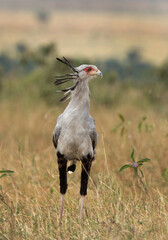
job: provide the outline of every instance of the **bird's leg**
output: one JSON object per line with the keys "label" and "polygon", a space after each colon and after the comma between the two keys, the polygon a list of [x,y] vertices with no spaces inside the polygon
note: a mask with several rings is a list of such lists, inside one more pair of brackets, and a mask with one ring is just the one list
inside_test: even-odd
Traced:
{"label": "bird's leg", "polygon": [[89,155],[86,157],[88,158],[84,157],[82,159],[82,163],[81,180],[81,186],[80,188],[81,200],[80,217],[81,221],[82,219],[83,214],[84,200],[86,194],[87,196],[87,190],[88,180],[89,176],[92,163],[92,157],[91,159]]}
{"label": "bird's leg", "polygon": [[85,196],[82,195],[81,197],[81,201],[80,214],[80,220],[82,220],[83,214],[84,200]]}
{"label": "bird's leg", "polygon": [[63,212],[63,208],[64,198],[64,194],[61,194],[61,201],[60,214],[59,225],[61,225],[62,218]]}
{"label": "bird's leg", "polygon": [[64,195],[65,195],[67,188],[67,161],[64,157],[64,155],[63,155],[58,152],[57,154],[58,160],[57,158],[58,164],[59,173],[60,183],[60,193],[62,194],[61,196],[61,200],[60,217],[60,222],[59,222],[61,226],[61,224],[63,212]]}

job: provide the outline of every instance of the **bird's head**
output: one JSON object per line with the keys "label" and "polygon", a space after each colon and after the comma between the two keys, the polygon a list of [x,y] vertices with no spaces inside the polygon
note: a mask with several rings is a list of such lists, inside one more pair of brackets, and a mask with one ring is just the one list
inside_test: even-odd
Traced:
{"label": "bird's head", "polygon": [[81,66],[75,68],[78,72],[79,78],[80,80],[84,80],[88,81],[98,76],[101,76],[102,78],[102,73],[95,65],[91,65],[84,64],[80,65]]}
{"label": "bird's head", "polygon": [[63,76],[56,76],[56,80],[54,83],[55,85],[59,85],[67,82],[72,80],[74,81],[74,85],[73,86],[62,90],[57,92],[64,92],[65,94],[65,96],[59,100],[61,101],[61,102],[66,100],[70,96],[71,92],[75,90],[75,89],[79,83],[80,82],[87,82],[94,78],[98,76],[103,76],[102,72],[94,65],[91,65],[83,64],[77,67],[73,67],[69,61],[64,57],[63,56],[63,60],[58,58],[55,58],[59,61],[67,65],[73,72],[72,74],[67,74]]}

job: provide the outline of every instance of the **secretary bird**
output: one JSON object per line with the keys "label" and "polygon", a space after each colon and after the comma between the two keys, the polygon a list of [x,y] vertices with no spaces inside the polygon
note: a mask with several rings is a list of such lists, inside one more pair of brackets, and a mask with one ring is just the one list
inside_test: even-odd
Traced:
{"label": "secretary bird", "polygon": [[[92,162],[94,159],[94,150],[96,146],[97,142],[97,134],[95,126],[95,122],[93,118],[89,115],[89,107],[90,103],[88,82],[97,76],[102,76],[101,72],[96,66],[83,64],[78,67],[73,67],[69,61],[63,56],[63,60],[58,58],[57,60],[66,65],[74,72],[63,76],[57,76],[54,84],[59,85],[69,81],[74,81],[74,85],[70,87],[57,92],[63,92],[64,96],[60,100],[61,103],[70,97],[70,101],[63,113],[58,117],[57,122],[53,134],[53,143],[56,149],[60,183],[61,202],[60,213],[60,225],[62,220],[63,208],[64,196],[66,192],[67,188],[67,172],[70,173],[74,172],[76,167],[76,161],[81,161],[82,168],[81,173],[81,183],[80,192],[81,196],[80,219],[82,220],[84,201],[85,196],[87,193],[88,177],[90,173]],[[67,169],[67,161],[71,162]]]}

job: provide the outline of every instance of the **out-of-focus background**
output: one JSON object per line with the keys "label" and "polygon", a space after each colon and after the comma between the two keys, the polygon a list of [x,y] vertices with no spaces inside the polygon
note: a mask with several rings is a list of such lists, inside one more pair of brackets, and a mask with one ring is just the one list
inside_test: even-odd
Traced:
{"label": "out-of-focus background", "polygon": [[[103,81],[95,81],[91,88],[93,88],[93,98],[99,103],[116,106],[116,102],[120,101],[128,95],[114,91],[114,85],[119,84],[122,89],[123,84],[139,90],[142,95],[141,105],[154,104],[153,107],[161,109],[167,100],[166,87],[167,89],[168,47],[168,2],[163,0],[149,1],[111,1],[107,0],[103,1],[61,1],[57,0],[41,1],[40,0],[32,1],[6,0],[8,1],[1,1],[0,24],[0,53],[1,91],[8,99],[12,95],[29,95],[28,91],[23,94],[25,81],[32,90],[36,89],[43,100],[55,105],[56,95],[52,84],[53,76],[58,73],[59,69],[55,64],[55,56],[65,56],[74,62],[74,66],[84,62],[97,64],[100,69],[104,72],[104,77]],[[18,85],[12,88],[12,92],[8,92],[11,84]],[[23,87],[23,93],[19,88],[17,93],[17,87]],[[37,94],[36,92],[30,95],[36,98]],[[127,92],[125,85],[123,91]]]}
{"label": "out-of-focus background", "polygon": [[[168,152],[167,148],[168,132],[168,0],[102,0],[68,0],[28,0],[0,0],[0,170],[9,169],[14,171],[13,175],[0,178],[0,239],[113,239],[117,240],[126,239],[167,239],[168,231],[167,201],[168,193],[167,189],[168,179]],[[90,82],[91,100],[91,113],[96,121],[96,125],[99,136],[96,152],[96,160],[93,165],[86,204],[84,228],[81,228],[78,217],[79,207],[80,163],[77,170],[73,176],[68,176],[69,188],[66,198],[63,227],[58,229],[59,203],[59,191],[58,174],[55,153],[51,140],[54,127],[58,116],[64,109],[67,103],[57,103],[61,95],[56,93],[57,88],[53,84],[55,75],[59,75],[69,71],[66,67],[56,62],[56,57],[67,57],[75,67],[84,63],[95,64],[103,73],[103,79],[98,78]],[[122,165],[131,162],[130,155],[134,148],[137,160],[147,157],[152,160],[142,167],[144,175],[139,183],[132,173],[129,168],[119,175],[118,171]]]}

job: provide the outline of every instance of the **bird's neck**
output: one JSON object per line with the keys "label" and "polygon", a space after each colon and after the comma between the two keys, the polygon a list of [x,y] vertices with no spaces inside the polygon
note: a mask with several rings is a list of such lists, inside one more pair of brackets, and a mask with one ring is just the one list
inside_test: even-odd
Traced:
{"label": "bird's neck", "polygon": [[82,109],[88,110],[89,112],[90,100],[89,95],[89,91],[88,82],[86,81],[84,82],[80,81],[73,92],[72,93],[71,99],[68,105],[70,107],[76,108],[80,108],[82,112]]}

